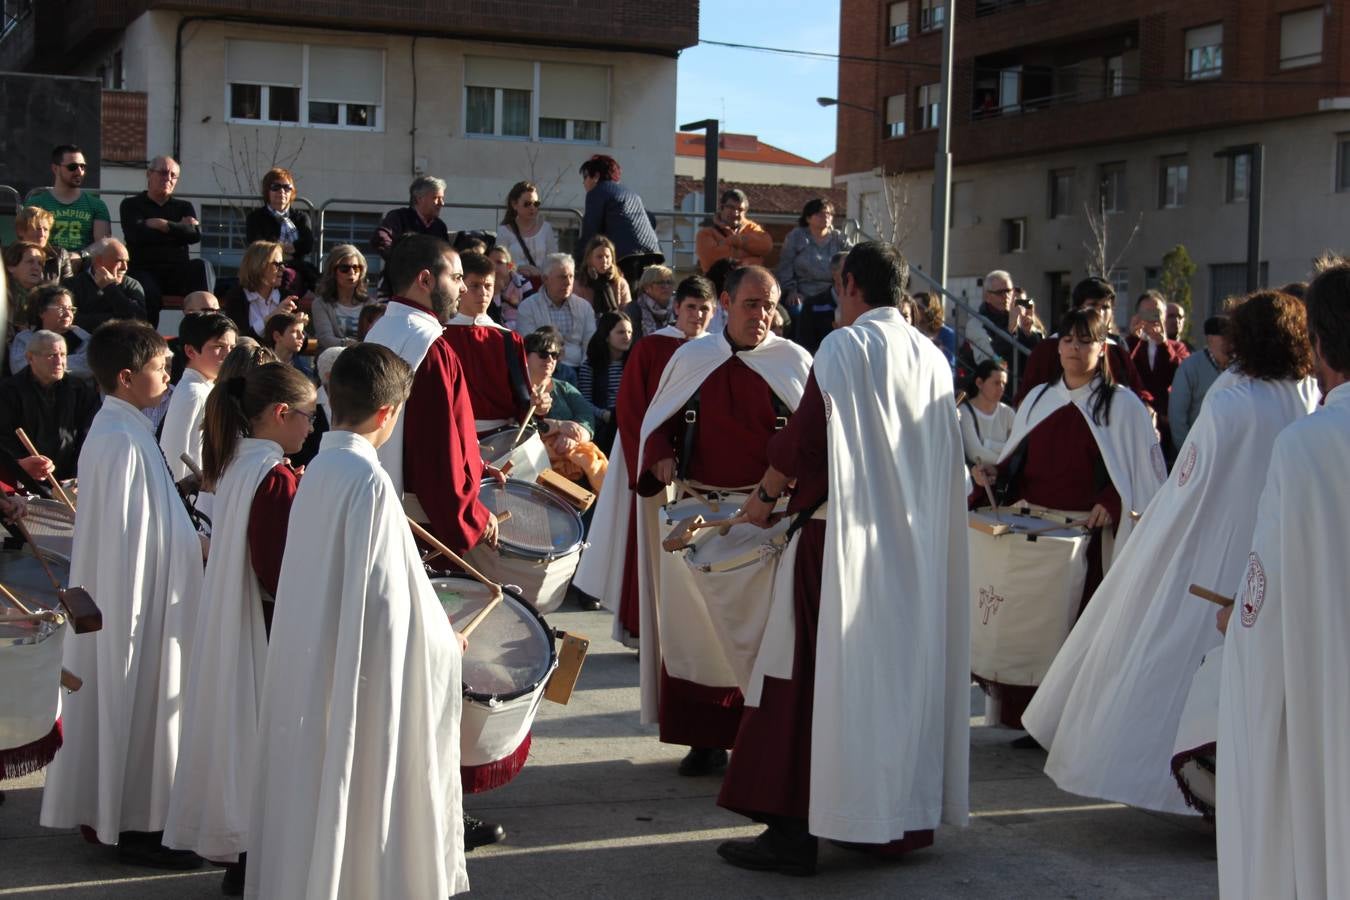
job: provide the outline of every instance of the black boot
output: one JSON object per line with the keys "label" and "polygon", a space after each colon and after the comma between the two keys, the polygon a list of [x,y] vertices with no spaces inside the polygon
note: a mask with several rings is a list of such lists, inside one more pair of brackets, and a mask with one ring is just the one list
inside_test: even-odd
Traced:
{"label": "black boot", "polygon": [[504,828],[498,824],[484,822],[466,813],[463,818],[464,824],[464,839],[466,852],[474,850],[478,847],[497,843],[504,839],[505,835]]}
{"label": "black boot", "polygon": [[678,769],[678,774],[682,776],[701,776],[720,773],[726,768],[728,761],[728,754],[726,750],[718,748],[701,748],[691,747],[688,753],[681,762]]}
{"label": "black boot", "polygon": [[246,874],[246,853],[241,853],[237,862],[226,865],[221,887],[222,894],[229,896],[242,896],[245,888]]}
{"label": "black boot", "polygon": [[718,854],[732,865],[749,870],[777,872],[795,876],[811,876],[816,875],[818,840],[802,829],[788,830],[771,825],[754,840],[736,840],[723,842],[717,848]]}
{"label": "black boot", "polygon": [[118,848],[119,861],[125,864],[171,870],[185,871],[200,868],[203,864],[203,859],[191,851],[169,849],[161,844],[163,832],[137,832],[129,831],[119,833]]}

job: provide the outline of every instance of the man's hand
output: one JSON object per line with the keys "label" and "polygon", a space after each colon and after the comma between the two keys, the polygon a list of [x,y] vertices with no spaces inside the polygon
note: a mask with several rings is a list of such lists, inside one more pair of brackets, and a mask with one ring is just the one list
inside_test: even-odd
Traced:
{"label": "man's hand", "polygon": [[8,496],[0,497],[0,517],[3,517],[4,521],[12,523],[24,517],[27,511],[27,500],[21,496],[16,494]]}
{"label": "man's hand", "polygon": [[189,216],[180,220],[180,224],[184,224],[196,227],[199,227],[200,223],[196,218]]}
{"label": "man's hand", "polygon": [[460,648],[461,655],[467,652],[468,644],[468,637],[461,632],[454,632]]}
{"label": "man's hand", "polygon": [[144,220],[144,225],[148,228],[167,233],[169,229],[170,224],[167,219],[159,217],[155,217]]}
{"label": "man's hand", "polygon": [[1108,510],[1101,504],[1095,504],[1089,513],[1086,524],[1088,528],[1093,528],[1106,527],[1111,525],[1113,521],[1112,517]]}
{"label": "man's hand", "polygon": [[998,471],[996,466],[986,463],[981,463],[972,467],[971,472],[971,477],[977,486],[991,488],[995,486],[997,479]]}
{"label": "man's hand", "polygon": [[495,549],[498,547],[499,531],[497,518],[495,514],[489,513],[489,517],[480,542]]}
{"label": "man's hand", "polygon": [[39,455],[24,458],[19,461],[20,467],[32,478],[39,481],[45,480],[54,470],[54,463],[46,456]]}
{"label": "man's hand", "polygon": [[507,475],[500,468],[484,462],[483,470],[485,474],[492,478],[500,485],[504,485],[507,480]]}
{"label": "man's hand", "polygon": [[1218,610],[1216,617],[1216,627],[1220,633],[1226,635],[1227,628],[1233,611],[1233,605],[1229,605]]}
{"label": "man's hand", "polygon": [[751,492],[750,496],[742,507],[742,514],[752,523],[761,528],[768,528],[779,518],[772,513],[776,502],[765,502],[758,497],[758,488]]}
{"label": "man's hand", "polygon": [[92,271],[92,276],[97,286],[100,290],[112,285],[120,282],[120,278],[110,270],[95,261]]}
{"label": "man's hand", "polygon": [[657,462],[651,466],[649,470],[654,479],[663,484],[669,485],[673,482],[676,472],[676,460],[672,457],[668,457]]}

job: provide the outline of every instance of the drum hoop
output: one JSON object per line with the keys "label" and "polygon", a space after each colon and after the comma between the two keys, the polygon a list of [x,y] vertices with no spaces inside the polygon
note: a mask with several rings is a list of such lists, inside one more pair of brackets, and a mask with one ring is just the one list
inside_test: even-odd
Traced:
{"label": "drum hoop", "polygon": [[[734,514],[749,498],[751,494],[741,491],[708,491],[706,496],[715,497],[726,512],[728,517]],[[704,505],[698,498],[685,496],[659,507],[666,526],[677,524],[681,519],[671,517],[669,511],[682,503],[687,503],[691,506]]]}
{"label": "drum hoop", "polygon": [[685,548],[685,558],[695,570],[706,574],[725,572],[743,568],[768,555],[777,556],[782,553],[789,540],[785,533],[775,535],[766,541],[754,545],[754,547],[736,556],[714,562],[696,564],[688,561],[695,547]]}
{"label": "drum hoop", "polygon": [[[462,682],[464,697],[479,703],[491,706],[492,702],[505,703],[532,694],[546,682],[558,664],[555,635],[541,614],[525,600],[522,594],[509,585],[503,585],[503,591],[537,622],[544,633],[549,651],[549,660],[543,675],[529,685],[515,690],[501,693],[493,693],[474,691]],[[477,584],[471,576],[463,575],[448,575],[433,579],[433,586],[437,581],[454,580],[473,581]]]}
{"label": "drum hoop", "polygon": [[[526,490],[516,489],[515,493],[533,498],[538,498],[544,505],[569,513],[576,526],[576,540],[563,548],[555,547],[547,551],[542,551],[524,547],[514,542],[499,532],[499,554],[529,561],[537,561],[547,563],[569,556],[580,551],[585,543],[585,528],[580,515],[574,508],[546,489],[527,481],[509,478],[506,483],[506,489],[511,491],[511,484],[525,485]],[[494,478],[485,478],[480,483],[480,494],[483,488],[498,485]]]}

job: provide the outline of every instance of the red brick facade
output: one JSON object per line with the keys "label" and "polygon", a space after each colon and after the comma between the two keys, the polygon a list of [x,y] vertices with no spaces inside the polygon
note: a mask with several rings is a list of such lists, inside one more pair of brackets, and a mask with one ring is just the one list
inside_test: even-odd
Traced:
{"label": "red brick facade", "polygon": [[147,95],[143,92],[117,91],[104,90],[102,94],[102,157],[105,162],[140,162],[147,160],[146,135]]}

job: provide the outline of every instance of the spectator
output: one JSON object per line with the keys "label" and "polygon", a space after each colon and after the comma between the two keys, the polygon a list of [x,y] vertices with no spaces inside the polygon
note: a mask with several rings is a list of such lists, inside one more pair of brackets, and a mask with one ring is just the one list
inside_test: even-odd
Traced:
{"label": "spectator", "polygon": [[63,282],[74,298],[77,309],[75,323],[91,334],[108,319],[146,319],[145,293],[139,282],[126,274],[130,257],[124,244],[115,238],[105,237],[95,242],[89,249],[89,265],[80,273]]}
{"label": "spectator", "polygon": [[1178,341],[1185,346],[1189,354],[1195,352],[1195,348],[1185,337],[1187,333],[1187,317],[1185,308],[1180,303],[1168,302],[1166,308],[1166,333],[1168,339]]}
{"label": "spectator", "polygon": [[1013,408],[1002,401],[1007,385],[1007,365],[997,360],[986,360],[977,366],[965,393],[966,397],[958,407],[966,464],[970,466],[982,463],[996,465],[1012,429],[1015,414]]}
{"label": "spectator", "polygon": [[793,319],[784,306],[780,304],[775,306],[773,323],[771,324],[770,328],[774,335],[781,338],[790,338],[793,332]]}
{"label": "spectator", "polygon": [[731,259],[738,265],[763,265],[764,259],[772,250],[774,240],[763,228],[747,217],[749,205],[747,195],[739,189],[729,189],[721,195],[718,212],[696,234],[696,253],[700,271],[706,273],[719,259]]}
{"label": "spectator", "polygon": [[1015,289],[1011,274],[1002,270],[993,270],[983,279],[983,300],[979,310],[980,314],[994,323],[1000,331],[992,332],[982,321],[973,317],[969,319],[965,331],[965,338],[971,345],[976,363],[989,359],[1001,359],[1011,365],[1015,351],[1013,340],[1030,351],[1045,335],[1036,333],[1034,317],[1027,308],[1016,304],[1014,295]]}
{"label": "spectator", "polygon": [[488,256],[493,262],[495,267],[494,294],[488,313],[493,321],[515,331],[519,305],[531,285],[530,280],[516,271],[511,252],[499,243],[488,252]]}
{"label": "spectator", "polygon": [[1178,367],[1189,355],[1184,345],[1165,336],[1165,302],[1158,292],[1146,291],[1136,304],[1136,315],[1140,329],[1131,357],[1143,385],[1151,396],[1150,404],[1156,415],[1165,457],[1169,462],[1176,457],[1168,420],[1170,389]]}
{"label": "spectator", "polygon": [[[183,298],[181,310],[184,318],[206,312],[220,312],[220,304],[215,295],[207,291],[194,291]],[[177,385],[188,362],[182,342],[178,336],[166,340],[172,355],[170,366],[170,385]]]}
{"label": "spectator", "polygon": [[190,202],[172,196],[181,174],[180,165],[171,157],[159,156],[150,161],[147,173],[147,189],[139,194],[125,198],[120,205],[120,221],[131,260],[130,273],[142,286],[146,294],[147,315],[151,324],[158,326],[163,295],[183,297],[195,291],[206,291],[210,284],[205,260],[189,258],[188,247],[201,241],[201,232],[195,209]]}
{"label": "spectator", "polygon": [[578,386],[582,394],[595,408],[596,431],[595,442],[608,456],[616,431],[614,414],[623,371],[633,340],[632,320],[623,312],[607,312],[599,318],[595,331],[588,343],[586,357],[578,373]]}
{"label": "spectator", "polygon": [[[67,377],[65,343],[62,335],[38,329],[27,343],[27,365],[3,382],[0,392],[0,446],[31,480],[41,482],[49,473],[60,479],[76,477],[79,454],[90,425],[101,404],[98,391],[84,380]],[[40,453],[31,456],[17,439],[16,430],[23,428]]]}
{"label": "spectator", "polygon": [[586,193],[583,221],[577,246],[589,250],[591,238],[603,234],[613,242],[619,268],[626,280],[633,281],[647,266],[665,262],[652,223],[639,196],[620,184],[621,167],[613,157],[597,154],[582,164],[580,169]]}
{"label": "spectator", "polygon": [[[446,181],[432,176],[424,175],[416,178],[411,184],[409,190],[410,197],[409,206],[388,211],[371,237],[371,246],[382,258],[386,258],[389,250],[397,239],[406,233],[429,234],[449,244],[450,238],[447,226],[440,218],[440,211],[444,204]],[[382,275],[380,286],[380,295],[387,295],[388,289],[387,278]]]}
{"label": "spectator", "polygon": [[485,256],[490,246],[494,245],[496,240],[494,233],[480,230],[460,230],[455,233],[452,245],[457,254],[474,253]]}
{"label": "spectator", "polygon": [[583,256],[581,267],[576,279],[575,294],[590,303],[597,319],[604,314],[625,309],[631,301],[631,293],[627,282],[615,268],[615,245],[604,235],[597,235],[591,239]]}
{"label": "spectator", "polygon": [[552,435],[555,430],[577,442],[592,440],[596,426],[593,407],[573,384],[553,377],[565,344],[561,335],[553,326],[545,326],[525,336],[529,379],[536,395],[545,398],[541,431]]}
{"label": "spectator", "polygon": [[809,296],[804,299],[797,317],[794,337],[797,343],[814,355],[823,339],[835,326],[837,306],[842,292],[841,275],[843,264],[848,255],[848,251],[839,251],[830,258],[830,268],[832,283],[829,289]]}
{"label": "spectator", "polygon": [[800,311],[806,298],[828,291],[832,287],[831,261],[835,254],[849,249],[852,244],[842,233],[832,227],[834,208],[830,201],[816,197],[805,204],[798,226],[792,230],[784,241],[775,273],[782,292],[783,302],[794,316]]}
{"label": "spectator", "polygon": [[228,291],[221,303],[224,312],[236,322],[241,336],[261,338],[267,318],[276,313],[294,313],[298,308],[298,297],[289,292],[290,285],[285,283],[286,271],[283,246],[274,242],[258,241],[248,245],[239,268],[238,283]]}
{"label": "spectator", "polygon": [[52,188],[38,193],[28,201],[31,205],[46,209],[54,215],[50,241],[72,253],[79,254],[95,241],[111,236],[110,213],[105,203],[97,196],[84,191],[82,187],[87,173],[87,166],[83,152],[75,145],[56,146],[51,153]]}
{"label": "spectator", "polygon": [[505,248],[518,263],[518,271],[537,289],[542,283],[543,275],[541,265],[546,256],[557,251],[557,237],[552,227],[540,214],[541,201],[537,187],[527,180],[514,184],[507,196],[505,217],[497,230],[497,246]]}
{"label": "spectator", "polygon": [[358,342],[364,341],[371,328],[382,318],[386,311],[386,306],[381,303],[373,303],[365,305],[361,310],[358,322]]}
{"label": "spectator", "polygon": [[18,241],[4,248],[0,256],[5,266],[7,290],[6,302],[8,330],[5,335],[6,341],[23,317],[27,308],[29,292],[43,282],[46,255],[42,247],[34,243],[23,241]]}
{"label": "spectator", "polygon": [[49,242],[55,216],[49,211],[36,206],[25,206],[15,216],[15,233],[18,241],[32,243],[42,247],[46,255],[43,270],[43,281],[60,281],[73,275],[86,262],[83,258]]}
{"label": "spectator", "polygon": [[522,301],[518,311],[517,330],[522,334],[528,335],[545,326],[551,325],[556,328],[563,342],[562,354],[551,376],[575,384],[577,377],[577,371],[583,360],[586,347],[597,325],[590,304],[573,293],[574,277],[574,264],[570,256],[560,253],[549,255],[544,261],[544,282],[541,288]]}
{"label": "spectator", "polygon": [[294,313],[276,313],[269,317],[265,324],[264,337],[261,343],[273,352],[277,361],[294,366],[314,381],[314,371],[311,363],[303,354],[307,339],[305,329],[308,320],[306,315],[298,311]]}
{"label": "spectator", "polygon": [[260,241],[267,241],[279,244],[283,252],[283,261],[296,273],[296,292],[301,294],[311,292],[320,275],[308,258],[314,247],[314,237],[309,217],[306,213],[291,206],[298,192],[295,179],[287,169],[275,166],[265,174],[261,182],[262,206],[250,212],[246,219],[246,241],[250,244]]}
{"label": "spectator", "polygon": [[674,322],[675,310],[671,302],[675,289],[674,271],[662,264],[645,268],[636,285],[637,297],[626,311],[630,317],[634,341]]}
{"label": "spectator", "polygon": [[913,300],[910,296],[906,295],[901,298],[898,307],[902,317],[907,324],[917,328],[920,317]]}
{"label": "spectator", "polygon": [[1221,315],[1208,318],[1203,324],[1205,347],[1201,352],[1190,354],[1179,366],[1173,380],[1168,401],[1168,417],[1174,448],[1181,449],[1191,428],[1199,416],[1204,397],[1222,371],[1227,368],[1230,360],[1226,333],[1228,317]]}
{"label": "spectator", "polygon": [[315,333],[320,350],[349,346],[358,342],[359,321],[361,309],[367,302],[368,286],[365,278],[367,267],[365,258],[354,245],[342,244],[336,246],[327,254],[312,305]]}
{"label": "spectator", "polygon": [[937,293],[920,292],[912,295],[920,320],[919,328],[943,353],[955,372],[956,360],[956,335],[954,329],[945,324],[945,312],[941,295]]}
{"label": "spectator", "polygon": [[73,324],[76,311],[72,294],[65,287],[54,284],[45,284],[30,292],[26,313],[27,328],[18,333],[11,344],[9,358],[11,372],[17,373],[29,364],[27,356],[29,344],[39,331],[53,332],[64,339],[66,351],[66,374],[84,379],[92,380],[86,357],[89,333]]}

